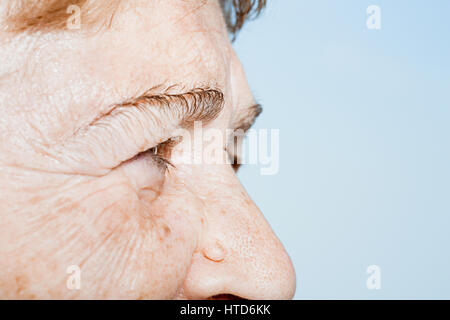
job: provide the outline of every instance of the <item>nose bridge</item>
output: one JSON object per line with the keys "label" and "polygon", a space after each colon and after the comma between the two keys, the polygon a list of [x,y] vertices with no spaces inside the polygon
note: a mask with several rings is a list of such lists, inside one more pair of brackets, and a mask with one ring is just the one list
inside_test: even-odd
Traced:
{"label": "nose bridge", "polygon": [[225,182],[223,186],[216,185],[215,194],[210,194],[204,199],[206,211],[207,221],[200,245],[193,259],[190,271],[186,281],[186,290],[194,297],[201,298],[213,296],[220,294],[231,294],[248,299],[288,299],[292,297],[295,290],[295,275],[289,258],[282,245],[259,210],[247,194],[232,172],[232,180],[229,176],[221,180]]}

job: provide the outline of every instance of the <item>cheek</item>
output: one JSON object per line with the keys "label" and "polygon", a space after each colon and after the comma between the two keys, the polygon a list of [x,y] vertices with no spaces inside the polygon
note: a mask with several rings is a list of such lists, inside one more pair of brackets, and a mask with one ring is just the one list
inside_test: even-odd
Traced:
{"label": "cheek", "polygon": [[187,212],[180,210],[174,203],[168,204],[155,205],[151,210],[152,217],[141,230],[142,233],[141,238],[143,243],[138,250],[137,255],[140,261],[132,272],[137,272],[141,274],[140,286],[141,298],[150,299],[169,299],[174,297],[178,292],[183,283],[189,268],[192,256],[196,247],[197,242],[196,235],[194,231],[197,227],[183,215]]}
{"label": "cheek", "polygon": [[[50,191],[38,201],[26,208],[22,207],[20,212],[11,213],[10,218],[14,218],[14,230],[10,230],[8,238],[1,236],[1,248],[8,248],[8,252],[0,251],[2,271],[0,282],[3,288],[9,288],[9,297],[63,298],[124,298],[131,299],[144,298],[161,299],[173,297],[181,287],[190,264],[192,255],[196,247],[200,224],[197,213],[201,211],[199,202],[183,200],[183,190],[165,185],[157,198],[150,201],[117,176],[113,176],[88,181],[64,182],[64,189]],[[81,273],[81,289],[76,291],[68,289],[66,283],[70,276],[67,272],[67,268],[73,265],[79,266]]]}
{"label": "cheek", "polygon": [[[204,223],[202,203],[181,185],[168,182],[158,199],[154,201],[147,211],[150,215],[148,222],[150,226],[147,229],[151,235],[151,242],[153,249],[151,254],[142,254],[146,259],[147,267],[151,272],[147,272],[149,286],[146,286],[145,290],[149,295],[158,296],[162,298],[172,298],[176,295],[183,284],[191,263],[192,257],[197,247]],[[163,292],[167,294],[162,297],[159,295]]]}

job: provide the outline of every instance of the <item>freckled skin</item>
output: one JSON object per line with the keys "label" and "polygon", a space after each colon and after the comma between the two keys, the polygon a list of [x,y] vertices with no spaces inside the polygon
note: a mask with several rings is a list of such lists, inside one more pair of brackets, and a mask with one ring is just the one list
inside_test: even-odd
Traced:
{"label": "freckled skin", "polygon": [[[2,108],[0,122],[0,299],[202,299],[227,294],[249,299],[287,299],[293,296],[295,289],[295,275],[288,255],[256,206],[243,189],[230,165],[195,165],[181,164],[164,174],[149,162],[119,163],[111,170],[105,171],[105,164],[114,162],[115,150],[102,150],[101,144],[89,143],[82,149],[71,149],[67,144],[60,148],[59,141],[107,106],[162,83],[176,83],[191,88],[204,84],[214,84],[225,93],[225,104],[222,114],[209,126],[226,130],[233,114],[253,101],[240,64],[229,42],[218,2],[212,0],[196,10],[195,1],[141,1],[137,10],[125,9],[118,13],[110,29],[99,32],[86,31],[50,34],[45,37],[29,35],[12,40],[8,34],[0,34],[0,101]],[[77,265],[81,271],[81,286],[79,290],[68,289],[68,266]],[[77,167],[74,158],[90,169]],[[107,141],[108,137],[99,136],[98,141]],[[130,146],[116,145],[118,151]]]}

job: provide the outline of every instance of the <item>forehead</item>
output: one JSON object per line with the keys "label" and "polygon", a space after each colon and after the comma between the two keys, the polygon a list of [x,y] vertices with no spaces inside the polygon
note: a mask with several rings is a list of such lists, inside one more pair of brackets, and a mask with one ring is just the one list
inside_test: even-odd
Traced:
{"label": "forehead", "polygon": [[[69,30],[63,27],[59,32],[22,34],[17,37],[19,41],[12,41],[7,33],[0,33],[1,49],[8,50],[8,44],[14,43],[17,54],[27,58],[27,62],[50,63],[57,61],[71,60],[72,64],[79,62],[90,62],[89,71],[97,64],[101,70],[108,70],[103,65],[120,61],[122,64],[115,65],[125,72],[124,62],[129,70],[138,65],[142,73],[155,75],[164,73],[173,79],[196,75],[197,71],[213,74],[215,78],[226,70],[219,70],[229,58],[231,49],[220,5],[216,0],[209,1],[189,0],[181,1],[177,0],[151,1],[146,0],[112,1],[121,5],[113,8],[106,6],[102,14],[102,18],[98,20],[98,8],[107,0],[95,1],[86,1],[78,0],[73,2],[86,5],[82,6],[80,30]],[[91,17],[97,17],[98,24],[92,24]],[[41,1],[30,0],[22,3],[41,3]],[[47,3],[63,3],[68,2],[58,0]],[[146,66],[151,67],[154,72],[147,72]],[[95,7],[91,8],[85,4],[94,3]],[[21,48],[17,46],[19,42],[24,43]],[[74,55],[81,59],[72,59]]]}
{"label": "forehead", "polygon": [[[228,64],[231,53],[231,47],[220,7],[216,1],[176,1],[178,2],[169,1],[163,5],[158,5],[159,2],[149,4],[138,14],[129,13],[122,16],[120,21],[125,27],[128,23],[128,17],[134,19],[133,26],[139,35],[137,40],[140,44],[140,54],[145,63],[151,66],[153,76],[158,78],[158,74],[168,74],[172,82],[181,83],[188,81],[193,82],[204,82],[210,80],[220,85],[224,82],[228,75]],[[159,79],[155,82],[160,82],[165,79]],[[132,10],[139,10],[135,6]]]}
{"label": "forehead", "polygon": [[227,93],[227,80],[229,76],[231,48],[220,6],[217,1],[136,1],[124,2],[114,16],[111,25],[106,28],[81,25],[81,29],[43,34],[29,34],[2,41],[1,49],[1,75],[4,80],[0,85],[3,92],[9,92],[10,101],[14,101],[14,108],[23,108],[32,104],[44,114],[53,115],[56,103],[61,114],[68,113],[81,118],[83,113],[98,112],[98,109],[162,83],[176,83],[188,88],[212,84]]}

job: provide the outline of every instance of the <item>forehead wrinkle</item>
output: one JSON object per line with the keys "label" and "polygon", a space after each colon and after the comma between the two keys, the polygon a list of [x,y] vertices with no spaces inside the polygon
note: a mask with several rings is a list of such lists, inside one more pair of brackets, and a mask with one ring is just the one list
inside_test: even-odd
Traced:
{"label": "forehead wrinkle", "polygon": [[[194,17],[193,14],[198,12],[200,9],[206,5],[208,1],[207,0],[203,0],[199,1],[197,0],[191,4],[190,7],[191,8],[187,8],[187,12],[183,13],[179,18],[178,16],[174,22],[176,24],[180,23],[188,17],[192,15],[193,16],[192,19],[195,19],[199,17]],[[188,5],[186,2],[186,6]],[[195,2],[195,6],[194,4]]]}

